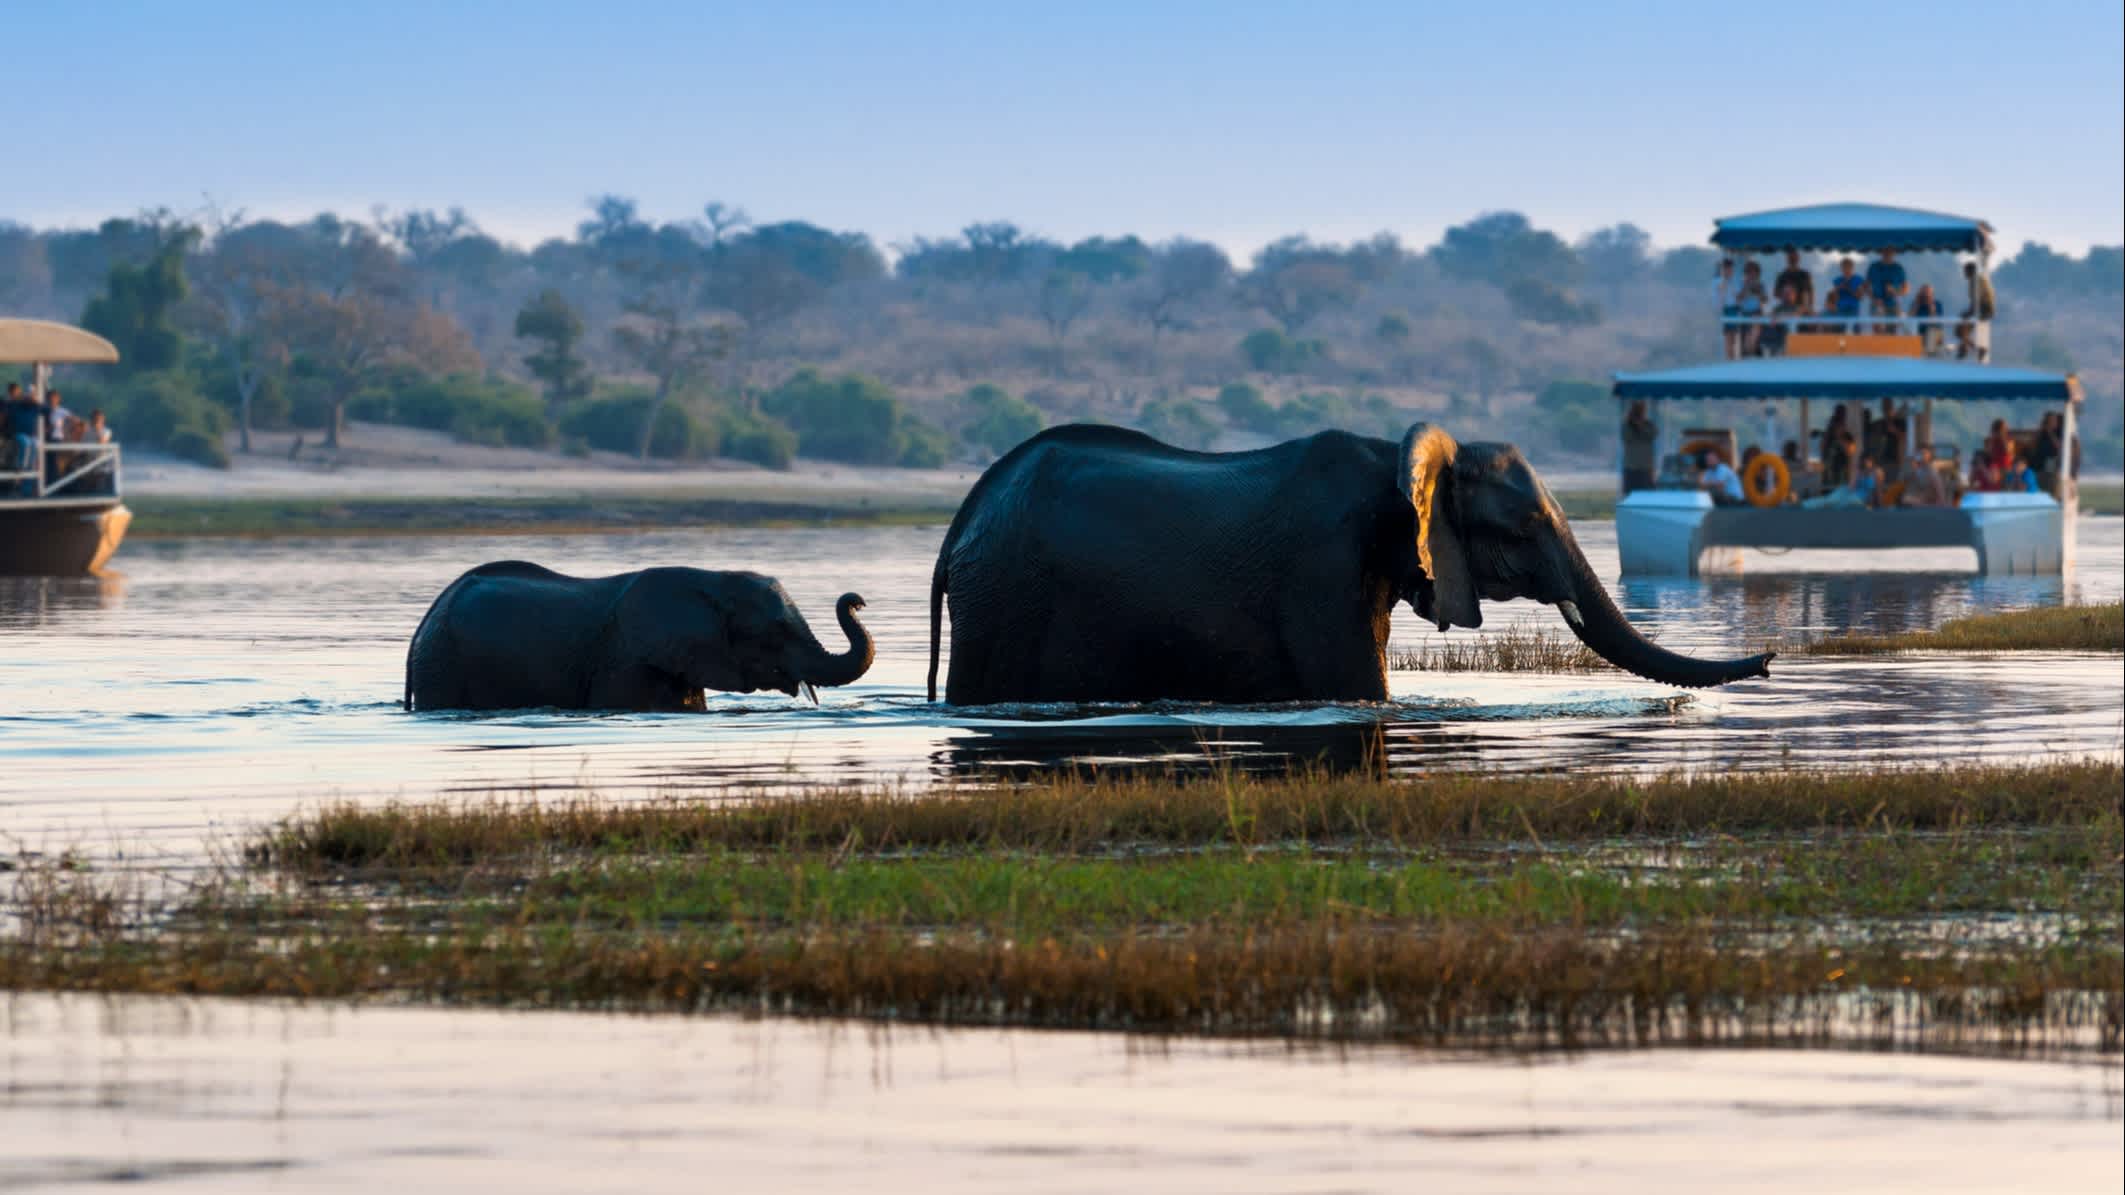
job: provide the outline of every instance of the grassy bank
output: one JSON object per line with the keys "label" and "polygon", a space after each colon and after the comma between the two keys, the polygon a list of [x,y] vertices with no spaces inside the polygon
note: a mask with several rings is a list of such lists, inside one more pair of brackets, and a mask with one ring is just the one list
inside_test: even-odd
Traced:
{"label": "grassy bank", "polygon": [[2001,651],[2024,650],[2125,651],[2125,605],[2114,603],[2089,606],[2045,607],[1953,619],[1932,630],[1881,636],[1855,635],[1829,637],[1806,644],[1801,650],[1816,655],[1868,655],[1928,651]]}
{"label": "grassy bank", "polygon": [[2084,513],[2113,516],[2125,515],[2125,485],[2111,484],[2083,484],[2079,490],[2080,509]]}
{"label": "grassy bank", "polygon": [[952,506],[919,503],[895,504],[863,498],[818,503],[651,494],[647,495],[588,495],[512,498],[311,499],[290,497],[213,499],[144,495],[125,499],[134,516],[130,534],[135,538],[446,534],[549,534],[707,526],[852,525],[947,522]]}
{"label": "grassy bank", "polygon": [[248,842],[243,862],[165,899],[92,872],[28,867],[15,876],[13,932],[0,939],[0,987],[396,999],[556,1007],[749,1010],[922,1021],[1404,1039],[1466,1044],[1651,1043],[1736,1037],[1934,1044],[2120,1041],[2125,965],[2118,947],[2125,831],[2117,763],[1832,775],[1580,780],[1462,775],[1425,778],[1076,782],[919,795],[870,791],[774,797],[757,803],[334,805],[294,817]]}

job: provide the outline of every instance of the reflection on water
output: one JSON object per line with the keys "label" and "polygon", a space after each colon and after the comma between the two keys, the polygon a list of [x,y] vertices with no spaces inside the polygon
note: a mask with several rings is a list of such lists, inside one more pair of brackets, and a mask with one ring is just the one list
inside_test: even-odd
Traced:
{"label": "reflection on water", "polygon": [[1635,1192],[1678,1189],[1733,1192],[2117,1191],[2125,1176],[2115,1062],[2002,1061],[1950,1056],[1731,1049],[1505,1059],[1370,1046],[1333,1049],[1262,1042],[1162,1041],[1089,1033],[911,1029],[719,1017],[665,1018],[26,995],[0,1003],[7,1081],[0,1093],[0,1187],[189,1180],[211,1189],[641,1191],[718,1189],[837,1191],[1408,1191],[1449,1175],[1452,1191]]}
{"label": "reflection on water", "polygon": [[[1770,679],[1686,695],[1618,673],[1570,675],[1395,674],[1391,703],[1318,707],[941,708],[925,702],[928,576],[942,528],[735,530],[559,537],[140,542],[126,546],[122,578],[0,582],[0,847],[99,846],[191,853],[203,829],[252,822],[322,798],[594,791],[615,798],[740,791],[863,780],[921,783],[1076,768],[1283,769],[1296,760],[1333,768],[1406,773],[1436,767],[1673,769],[1818,766],[1979,756],[2116,753],[2121,743],[2121,682],[2115,660],[2065,656],[1875,660],[1779,659]],[[847,589],[865,594],[879,659],[861,684],[824,692],[818,708],[774,694],[714,696],[709,716],[530,713],[485,717],[403,713],[398,707],[406,639],[435,592],[470,564],[513,556],[591,575],[663,562],[771,572],[830,638],[832,599]],[[1669,647],[1733,655],[1775,638],[1922,627],[1977,610],[2118,598],[2122,583],[2120,520],[2085,520],[2073,578],[1982,578],[1954,572],[1953,553],[1909,553],[1913,571],[1826,575],[1823,556],[1752,557],[1744,576],[1616,585],[1630,616]],[[1485,634],[1526,622],[1562,628],[1551,609],[1515,603],[1488,607]],[[1578,529],[1598,571],[1614,574],[1613,529],[1597,522]],[[1404,646],[1434,634],[1403,610],[1395,629]]]}

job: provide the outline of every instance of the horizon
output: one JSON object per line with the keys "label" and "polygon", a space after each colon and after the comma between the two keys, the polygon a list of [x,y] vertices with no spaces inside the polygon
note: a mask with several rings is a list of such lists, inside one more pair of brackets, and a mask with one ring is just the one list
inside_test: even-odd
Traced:
{"label": "horizon", "polygon": [[[1813,60],[1859,66],[1852,90],[1806,85],[1778,96],[1787,67],[1734,47],[1762,36],[1761,17],[1661,3],[1618,14],[1547,5],[1501,49],[1491,17],[1358,3],[1289,18],[1260,5],[1080,6],[1065,14],[1004,13],[951,3],[886,14],[834,5],[703,18],[688,6],[651,3],[597,25],[556,18],[556,6],[383,6],[345,17],[291,14],[249,0],[187,8],[39,9],[12,18],[20,44],[96,47],[86,62],[57,54],[27,60],[16,92],[32,106],[15,160],[65,184],[63,197],[20,186],[0,202],[0,218],[38,227],[83,227],[162,206],[183,214],[211,200],[259,219],[462,207],[490,236],[524,248],[573,231],[592,195],[628,195],[653,222],[691,219],[712,199],[743,207],[760,223],[794,219],[868,235],[881,251],[999,218],[1064,243],[1102,234],[1205,239],[1241,259],[1286,234],[1342,244],[1386,231],[1417,248],[1482,212],[1512,209],[1569,240],[1622,221],[1639,225],[1663,248],[1705,244],[1715,216],[1849,199],[1958,212],[1990,220],[2006,256],[2032,240],[2072,254],[2125,241],[2125,22],[2117,5],[2039,4],[1973,40],[1986,11],[1971,3],[1792,7],[1791,24],[1849,31]],[[1877,103],[1869,61],[1877,45],[1895,56]]]}

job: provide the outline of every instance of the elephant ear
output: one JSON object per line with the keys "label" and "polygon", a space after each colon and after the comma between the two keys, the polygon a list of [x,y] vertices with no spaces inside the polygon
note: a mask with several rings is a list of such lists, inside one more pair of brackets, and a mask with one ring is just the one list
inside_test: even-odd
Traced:
{"label": "elephant ear", "polygon": [[719,691],[745,691],[745,679],[736,665],[730,634],[729,613],[718,603],[689,583],[666,577],[643,576],[635,578],[615,613],[622,621],[629,648],[636,661],[685,683]]}
{"label": "elephant ear", "polygon": [[1416,544],[1420,565],[1433,584],[1430,615],[1441,632],[1455,625],[1473,628],[1481,625],[1480,606],[1467,556],[1451,518],[1453,466],[1459,449],[1455,440],[1441,429],[1417,422],[1408,430],[1400,447],[1399,485],[1416,515]]}

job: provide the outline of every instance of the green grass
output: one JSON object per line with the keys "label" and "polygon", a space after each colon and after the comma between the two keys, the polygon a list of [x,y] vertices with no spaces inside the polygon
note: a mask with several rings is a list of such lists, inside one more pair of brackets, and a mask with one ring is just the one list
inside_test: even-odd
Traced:
{"label": "green grass", "polygon": [[1854,635],[1830,637],[1808,643],[1801,650],[1810,655],[1870,655],[1922,651],[2001,651],[2024,650],[2125,651],[2125,605],[2112,604],[2088,606],[2044,607],[1954,619],[1932,630],[1883,636]]}
{"label": "green grass", "polygon": [[2084,513],[2114,516],[2125,514],[2125,485],[2113,484],[2083,484],[2079,489],[2080,510]]}
{"label": "green grass", "polygon": [[656,1010],[720,1009],[958,1023],[1419,1040],[1462,1045],[1644,1044],[1714,1040],[2116,1048],[2125,1035],[2123,772],[2116,762],[1841,775],[1581,780],[1455,775],[1408,782],[1310,777],[1052,784],[929,795],[847,791],[733,804],[327,806],[260,833],[239,861],[158,897],[136,879],[50,863],[21,866],[0,935],[0,987]]}
{"label": "green grass", "polygon": [[1396,671],[1437,672],[1532,672],[1571,673],[1615,671],[1614,666],[1573,637],[1537,628],[1515,628],[1482,636],[1456,637],[1442,636],[1424,641],[1417,647],[1389,652],[1389,667]]}
{"label": "green grass", "polygon": [[926,524],[950,519],[951,505],[883,505],[863,499],[817,503],[678,495],[617,495],[520,498],[317,499],[276,497],[211,499],[134,495],[125,500],[134,515],[130,533],[137,538],[353,535],[554,533],[705,526]]}

